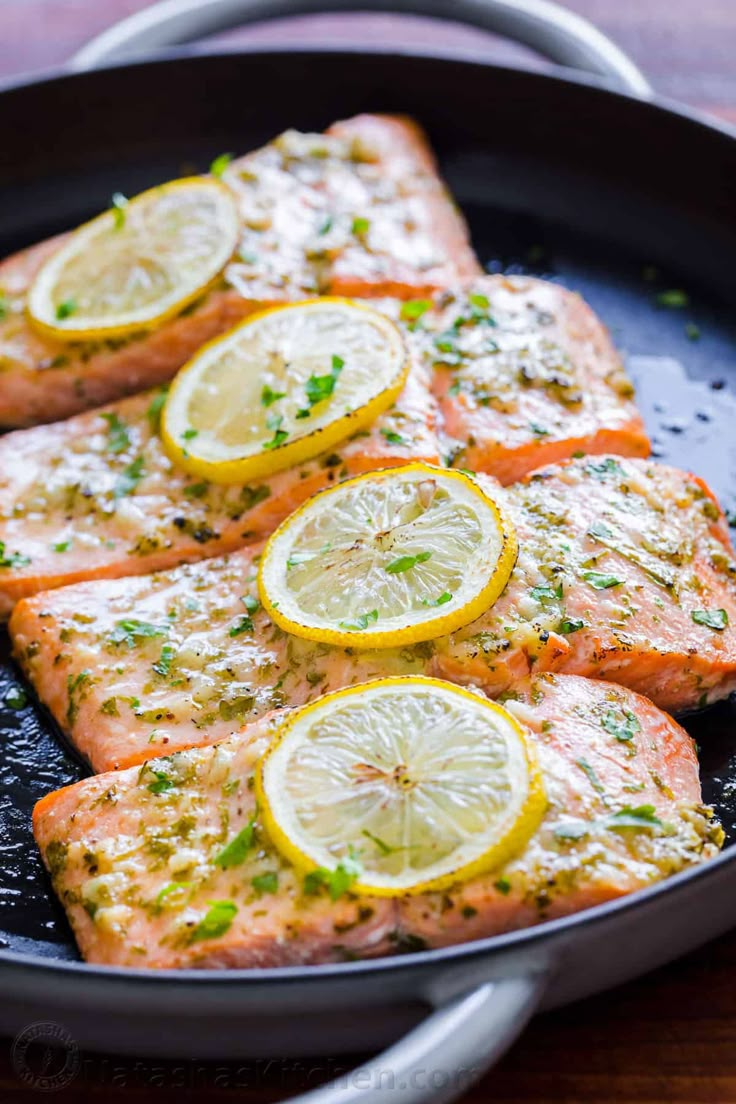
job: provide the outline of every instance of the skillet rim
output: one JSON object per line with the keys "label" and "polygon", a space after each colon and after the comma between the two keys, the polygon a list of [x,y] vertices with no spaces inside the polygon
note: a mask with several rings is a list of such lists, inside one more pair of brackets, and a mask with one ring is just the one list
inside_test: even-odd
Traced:
{"label": "skillet rim", "polygon": [[[502,934],[444,947],[353,962],[260,968],[208,969],[159,969],[111,966],[56,958],[0,947],[0,966],[22,967],[37,973],[93,977],[115,984],[128,982],[211,985],[299,984],[310,978],[321,981],[372,974],[389,974],[409,969],[427,969],[516,950],[532,948],[584,926],[592,926],[635,909],[645,910],[647,903],[667,895],[686,894],[688,886],[697,879],[715,878],[724,866],[736,862],[736,842],[703,865],[693,867],[645,888],[571,915]],[[0,79],[0,106],[6,94],[53,87],[60,82],[90,79],[98,74],[166,67],[186,61],[212,62],[222,55],[245,58],[255,54],[284,59],[284,55],[306,58],[330,55],[348,60],[357,56],[400,60],[407,57],[440,66],[447,64],[478,69],[493,69],[500,75],[521,76],[544,85],[565,85],[631,103],[633,107],[668,116],[729,143],[736,143],[736,125],[660,95],[644,98],[617,88],[604,78],[570,71],[544,72],[529,64],[499,65],[488,59],[484,51],[462,48],[437,52],[426,46],[386,47],[379,43],[356,45],[346,43],[302,45],[296,42],[277,45],[255,43],[213,48],[206,45],[173,47],[157,54],[113,63],[96,70],[73,71],[62,66]]]}
{"label": "skillet rim", "polygon": [[502,75],[513,77],[521,75],[544,84],[566,85],[595,92],[678,118],[730,140],[736,140],[736,124],[707,112],[654,92],[652,96],[642,97],[617,87],[606,78],[565,69],[547,72],[531,64],[499,65],[488,59],[483,51],[460,47],[437,52],[426,46],[407,45],[386,47],[379,43],[358,44],[342,43],[310,44],[309,49],[296,42],[287,42],[279,46],[255,43],[221,47],[215,50],[206,45],[180,46],[122,61],[111,63],[94,70],[74,70],[61,65],[14,75],[0,80],[0,95],[51,86],[60,81],[83,80],[106,73],[163,67],[183,61],[213,61],[222,56],[232,57],[258,55],[278,57],[285,55],[305,57],[329,55],[347,59],[367,56],[398,60],[409,58],[440,65],[457,64],[477,69],[492,69]]}
{"label": "skillet rim", "polygon": [[161,969],[113,966],[54,958],[0,948],[0,969],[5,964],[55,973],[97,977],[112,982],[136,981],[210,984],[214,982],[232,984],[253,984],[281,982],[297,984],[317,975],[321,980],[367,974],[399,972],[407,968],[426,969],[488,955],[531,948],[578,928],[604,922],[612,916],[638,909],[644,910],[647,903],[667,895],[687,892],[687,888],[694,880],[717,876],[722,867],[736,862],[736,842],[705,864],[688,869],[647,887],[564,917],[482,939],[414,952],[383,956],[351,962],[278,967]]}

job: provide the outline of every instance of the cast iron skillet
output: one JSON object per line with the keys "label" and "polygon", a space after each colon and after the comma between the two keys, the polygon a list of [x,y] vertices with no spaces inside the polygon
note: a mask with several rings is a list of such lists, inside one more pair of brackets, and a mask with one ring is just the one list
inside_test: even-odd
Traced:
{"label": "cast iron skillet", "polygon": [[[708,477],[728,505],[736,492],[731,438],[736,408],[728,389],[736,384],[733,259],[736,242],[736,139],[724,128],[652,99],[644,79],[616,49],[583,21],[537,0],[455,0],[451,14],[508,33],[598,77],[555,76],[497,67],[474,55],[429,56],[403,44],[380,50],[261,49],[214,54],[192,50],[90,72],[84,66],[114,59],[131,46],[157,46],[254,18],[294,11],[349,8],[347,0],[168,0],[113,30],[82,52],[77,70],[6,87],[0,94],[0,255],[80,221],[106,205],[113,190],[131,193],[227,150],[246,151],[288,126],[315,129],[362,110],[408,112],[426,126],[451,187],[469,219],[477,251],[493,270],[534,271],[584,291],[629,358],[658,454]],[[343,1104],[363,1096],[409,1102],[450,1100],[502,1052],[538,1006],[553,1007],[653,968],[722,932],[736,921],[736,749],[732,748],[733,712],[728,703],[689,720],[701,747],[704,790],[727,828],[727,848],[716,861],[618,902],[535,928],[440,951],[419,951],[379,961],[278,970],[147,972],[81,964],[36,855],[28,823],[32,803],[45,792],[83,775],[82,767],[57,740],[47,715],[30,705],[19,711],[1,707],[0,804],[4,818],[0,855],[0,1031],[11,1035],[37,1019],[58,1023],[83,1047],[165,1057],[265,1057],[376,1049],[412,1027],[404,1039],[344,1083],[307,1096]],[[448,12],[439,0],[363,1],[361,8]],[[656,309],[656,291],[683,287],[691,298],[685,310]],[[0,701],[18,677],[4,659]]]}

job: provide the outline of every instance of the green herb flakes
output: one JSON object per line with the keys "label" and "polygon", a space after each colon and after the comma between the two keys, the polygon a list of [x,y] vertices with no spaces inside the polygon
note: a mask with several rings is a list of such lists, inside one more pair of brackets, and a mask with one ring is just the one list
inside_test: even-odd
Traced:
{"label": "green herb flakes", "polygon": [[214,158],[210,165],[209,172],[215,177],[219,179],[223,174],[234,158],[234,154],[230,152],[226,152],[221,154]]}
{"label": "green herb flakes", "polygon": [[729,619],[727,611],[723,609],[718,609],[704,610],[692,610],[691,615],[692,621],[697,624],[702,625],[719,632],[723,631],[729,626]]}
{"label": "green herb flakes", "polygon": [[228,869],[242,865],[255,844],[255,815],[248,822],[238,833],[213,859],[214,864],[222,869]]}
{"label": "green herb flakes", "polygon": [[209,902],[210,908],[190,935],[190,942],[193,943],[216,938],[223,936],[229,930],[238,911],[237,906],[231,901],[227,900]]}
{"label": "green herb flakes", "polygon": [[431,551],[426,551],[413,555],[406,555],[398,557],[389,563],[385,568],[386,573],[397,574],[407,572],[416,566],[429,560],[432,555]]}

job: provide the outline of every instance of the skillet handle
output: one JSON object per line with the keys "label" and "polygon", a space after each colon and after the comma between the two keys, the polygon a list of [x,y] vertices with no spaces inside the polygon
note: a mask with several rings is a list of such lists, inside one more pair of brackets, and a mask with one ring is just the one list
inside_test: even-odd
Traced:
{"label": "skillet handle", "polygon": [[446,0],[162,0],[117,23],[84,46],[70,61],[70,67],[78,71],[127,59],[132,55],[192,41],[200,37],[240,25],[300,14],[351,11],[417,14],[464,22],[522,42],[559,64],[606,78],[624,91],[644,98],[651,94],[651,86],[633,62],[610,40],[585,19],[549,0],[453,0],[450,6]]}
{"label": "skillet handle", "polygon": [[345,1075],[316,1089],[292,1098],[287,1104],[444,1104],[462,1094],[499,1058],[520,1033],[538,1004],[547,981],[546,973],[486,982],[441,1006],[402,1039],[379,1055]]}

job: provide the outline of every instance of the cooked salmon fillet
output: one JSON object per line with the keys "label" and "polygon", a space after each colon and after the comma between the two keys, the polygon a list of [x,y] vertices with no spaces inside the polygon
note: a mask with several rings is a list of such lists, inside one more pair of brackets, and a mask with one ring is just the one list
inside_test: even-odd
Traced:
{"label": "cooked salmon fillet", "polygon": [[702,806],[696,750],[687,732],[645,698],[621,687],[576,676],[545,674],[523,682],[511,690],[505,704],[534,735],[548,799],[548,808],[541,826],[524,851],[502,869],[446,892],[402,899],[399,904],[399,928],[405,941],[432,947],[493,935],[577,912],[642,888],[715,854],[723,840],[723,831]]}
{"label": "cooked salmon fillet", "polygon": [[479,272],[464,223],[437,174],[434,158],[421,131],[410,119],[365,115],[333,125],[324,135],[287,132],[262,149],[232,162],[222,177],[239,199],[243,230],[238,252],[218,284],[182,314],[151,332],[123,339],[61,343],[37,334],[25,315],[28,289],[44,261],[63,243],[64,236],[37,245],[0,262],[0,429],[57,420],[170,379],[199,346],[236,323],[258,306],[320,294],[393,295],[400,298],[423,294]]}
{"label": "cooked salmon fillet", "polygon": [[279,721],[274,715],[216,745],[177,753],[122,772],[97,776],[42,798],[34,812],[34,834],[83,955],[89,962],[140,967],[249,967],[325,962],[465,941],[570,913],[645,886],[715,855],[723,834],[700,803],[697,759],[689,735],[647,701],[624,689],[579,678],[547,675],[518,687],[510,706],[535,739],[548,798],[547,814],[526,848],[504,867],[448,892],[395,899],[358,897],[345,891],[334,901],[324,888],[309,894],[310,884],[276,851],[261,824],[252,787],[254,767]]}
{"label": "cooked salmon fillet", "polygon": [[39,595],[18,605],[11,624],[16,655],[42,700],[96,772],[123,767],[164,751],[218,741],[279,706],[302,704],[327,692],[388,673],[421,673],[428,653],[425,648],[366,652],[332,647],[292,637],[276,627],[258,605],[255,579],[258,550],[249,548],[225,558],[208,560],[151,576],[82,584]]}
{"label": "cooked salmon fillet", "polygon": [[532,672],[555,670],[604,678],[630,686],[674,710],[691,709],[728,694],[736,685],[736,603],[732,554],[719,508],[704,485],[685,473],[655,463],[603,457],[554,466],[501,494],[516,525],[521,552],[505,593],[482,618],[452,636],[395,651],[365,652],[316,644],[286,635],[255,605],[255,548],[152,576],[86,583],[34,596],[18,604],[9,623],[15,655],[42,701],[96,770],[106,770],[144,759],[153,746],[171,749],[217,740],[276,706],[295,704],[382,673],[429,673],[477,686],[496,697]]}
{"label": "cooked salmon fillet", "polygon": [[[57,424],[18,432],[0,439],[0,538],[6,554],[0,561],[0,616],[8,613],[16,599],[41,590],[85,579],[135,574],[230,550],[268,533],[289,511],[332,479],[414,458],[475,468],[504,481],[523,476],[535,462],[610,448],[623,455],[648,452],[648,442],[628,391],[630,387],[600,324],[579,297],[541,281],[514,281],[491,277],[477,281],[465,295],[447,293],[437,309],[427,300],[376,299],[376,306],[400,323],[409,344],[412,363],[410,379],[394,410],[342,448],[301,467],[246,487],[223,489],[184,476],[165,456],[157,432],[157,413],[164,394],[146,393]],[[466,390],[471,374],[481,371],[487,383],[494,370],[494,404]],[[458,449],[459,420],[476,419],[472,448]],[[564,362],[553,368],[539,361],[554,347]],[[540,436],[532,412],[551,428]],[[545,335],[548,329],[562,335],[558,347]],[[486,354],[488,341],[507,353]],[[564,399],[563,376],[575,393]],[[550,345],[543,357],[538,341]]]}
{"label": "cooked salmon fillet", "polygon": [[494,697],[531,672],[552,670],[617,681],[650,697],[659,707],[675,712],[701,707],[736,690],[736,563],[723,513],[705,482],[690,474],[655,462],[609,456],[578,459],[541,470],[507,492],[508,506],[515,523],[520,549],[518,563],[503,596],[483,617],[437,644],[432,670],[443,676],[480,685]]}
{"label": "cooked salmon fillet", "polygon": [[116,577],[154,571],[231,550],[268,534],[291,510],[331,481],[416,458],[439,463],[440,447],[436,431],[436,403],[429,391],[424,367],[416,364],[397,403],[370,427],[339,447],[297,467],[248,485],[222,486],[192,478],[172,464],[164,452],[158,432],[158,411],[165,395],[160,391],[145,393],[59,423],[18,431],[0,438],[0,616],[7,616],[18,598],[83,579]]}
{"label": "cooked salmon fillet", "polygon": [[492,474],[504,484],[516,481],[541,465],[566,459],[578,452],[645,457],[651,448],[633,397],[633,388],[603,324],[580,296],[550,282],[528,277],[489,276],[471,282],[464,291],[449,292],[440,298],[438,309],[422,313],[411,334],[416,353],[433,372],[433,388],[439,399],[449,454],[456,466]]}

